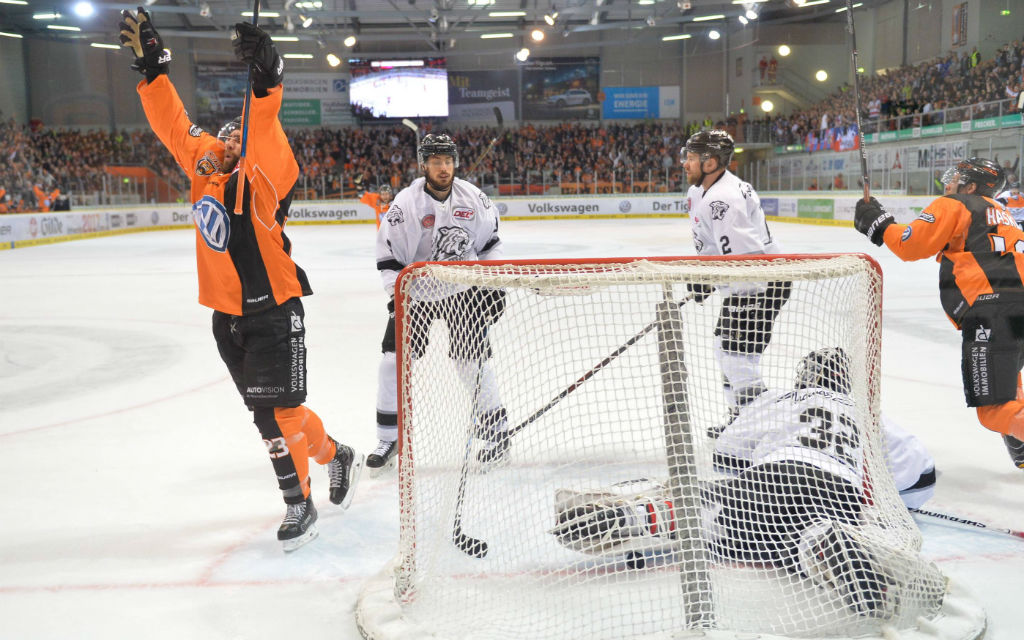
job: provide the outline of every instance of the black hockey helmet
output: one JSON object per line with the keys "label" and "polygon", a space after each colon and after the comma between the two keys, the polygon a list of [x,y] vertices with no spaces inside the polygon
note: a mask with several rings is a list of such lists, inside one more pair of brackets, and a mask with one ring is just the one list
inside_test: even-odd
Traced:
{"label": "black hockey helmet", "polygon": [[429,157],[436,155],[447,155],[452,157],[456,168],[459,166],[459,159],[457,147],[453,139],[447,134],[427,134],[421,141],[418,150],[418,158],[421,165],[425,164]]}
{"label": "black hockey helmet", "polygon": [[956,166],[958,185],[965,185],[973,183],[977,186],[975,193],[983,196],[992,197],[1002,190],[1005,179],[1004,171],[996,162],[977,157],[973,157],[960,161]]}
{"label": "black hockey helmet", "polygon": [[385,183],[380,185],[378,189],[378,193],[382,195],[386,193],[390,196],[393,196],[393,191],[390,185]]}
{"label": "black hockey helmet", "polygon": [[720,168],[727,168],[732,158],[735,148],[734,140],[726,131],[719,129],[715,129],[707,131],[700,131],[690,136],[681,152],[685,159],[685,153],[693,153],[698,155],[702,162],[713,157],[718,159]]}
{"label": "black hockey helmet", "polygon": [[222,141],[227,140],[228,136],[235,131],[241,129],[242,123],[242,117],[239,116],[223,125],[217,135],[217,138]]}
{"label": "black hockey helmet", "polygon": [[845,350],[839,347],[827,347],[811,352],[801,360],[797,367],[795,385],[795,389],[816,388],[821,388],[848,395],[852,389],[852,381],[850,375],[851,362]]}

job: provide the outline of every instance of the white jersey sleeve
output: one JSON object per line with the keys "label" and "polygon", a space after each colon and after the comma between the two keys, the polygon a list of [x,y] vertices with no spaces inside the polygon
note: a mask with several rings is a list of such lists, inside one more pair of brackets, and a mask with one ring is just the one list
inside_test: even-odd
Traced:
{"label": "white jersey sleeve", "polygon": [[934,460],[922,443],[914,436],[901,428],[894,422],[883,414],[881,418],[881,425],[886,444],[887,465],[901,498],[908,508],[919,508],[934,495],[935,485],[935,469]]}

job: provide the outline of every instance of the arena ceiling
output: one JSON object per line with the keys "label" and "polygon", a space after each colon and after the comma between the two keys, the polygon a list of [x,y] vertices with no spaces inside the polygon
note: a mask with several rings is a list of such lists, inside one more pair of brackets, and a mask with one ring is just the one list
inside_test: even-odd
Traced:
{"label": "arena ceiling", "polygon": [[[575,38],[581,47],[593,46],[593,38],[578,38],[581,33],[637,29],[635,37],[650,33],[651,40],[672,32],[685,33],[738,24],[751,10],[758,15],[750,24],[810,22],[844,20],[846,0],[370,0],[262,0],[260,25],[277,37],[297,38],[298,42],[335,48],[348,34],[357,36],[356,50],[369,56],[384,55],[391,49],[408,53],[412,49],[448,55],[457,54],[459,41],[495,33],[511,33],[516,42],[523,42],[536,27],[558,42],[558,50],[572,49]],[[0,0],[0,32],[31,38],[116,43],[117,13],[122,9],[135,7],[131,4],[94,2],[95,12],[87,18],[75,14],[76,0]],[[156,0],[147,7],[162,35],[197,38],[224,38],[235,22],[252,19],[242,14],[253,10],[253,0]],[[857,0],[858,5],[867,8],[890,0]],[[40,18],[40,14],[55,14],[59,17]]]}

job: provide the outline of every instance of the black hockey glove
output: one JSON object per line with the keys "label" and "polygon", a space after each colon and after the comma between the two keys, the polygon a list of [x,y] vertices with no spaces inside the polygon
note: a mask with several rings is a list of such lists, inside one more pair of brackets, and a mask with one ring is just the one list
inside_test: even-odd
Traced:
{"label": "black hockey glove", "polygon": [[855,208],[855,215],[854,222],[856,230],[868,237],[871,242],[878,246],[882,246],[884,231],[889,225],[894,224],[894,217],[884,209],[880,203],[872,196],[868,202],[858,198]]}
{"label": "black hockey glove", "polygon": [[120,33],[120,40],[123,46],[130,47],[137,57],[131,67],[145,76],[148,82],[152,82],[157,76],[167,73],[171,56],[170,50],[165,49],[161,38],[153,25],[149,14],[144,8],[140,6],[136,15],[127,10],[122,11],[123,20],[119,23]]}
{"label": "black hockey glove", "polygon": [[236,23],[233,41],[236,57],[241,61],[252,65],[250,77],[254,94],[257,98],[267,97],[267,90],[282,83],[284,64],[268,34],[259,28],[248,23]]}
{"label": "black hockey glove", "polygon": [[708,297],[713,293],[714,289],[713,285],[693,283],[687,283],[687,289],[691,294],[694,301],[698,303],[703,303],[707,297]]}

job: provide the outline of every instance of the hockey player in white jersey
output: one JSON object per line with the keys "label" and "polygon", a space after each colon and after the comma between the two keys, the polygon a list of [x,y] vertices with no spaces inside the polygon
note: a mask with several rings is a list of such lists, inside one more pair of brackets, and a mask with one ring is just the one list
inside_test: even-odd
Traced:
{"label": "hockey player in white jersey", "polygon": [[[841,349],[829,348],[812,352],[800,362],[793,391],[763,393],[745,407],[715,443],[715,467],[737,474],[733,478],[701,484],[704,537],[716,558],[780,566],[790,573],[803,575],[824,588],[839,593],[852,611],[860,615],[879,616],[892,612],[896,590],[890,588],[893,578],[880,568],[857,534],[865,502],[862,446],[855,421],[847,355]],[[606,491],[582,492],[559,490],[556,494],[556,525],[551,531],[564,546],[596,555],[670,553],[677,549],[674,506],[667,488],[659,482],[643,479],[618,483]],[[900,491],[917,483],[906,470],[928,467],[934,482],[933,466],[927,453],[910,435],[911,443],[889,441],[888,462],[907,465],[904,469],[893,469]],[[921,574],[942,581],[925,566]],[[912,499],[916,504],[921,496],[913,492]]]}
{"label": "hockey player in white jersey", "polygon": [[[686,194],[695,248],[698,254],[719,256],[780,253],[780,249],[769,231],[759,197],[750,184],[742,181],[728,170],[735,148],[732,138],[723,130],[699,131],[691,136],[681,150],[682,163],[690,186]],[[716,331],[716,357],[723,375],[723,387],[732,413],[765,388],[759,365],[763,353],[770,341],[774,322],[791,293],[791,282],[752,282],[719,287],[723,302]],[[713,292],[711,285],[691,285],[695,301],[702,302]]]}
{"label": "hockey player in white jersey", "polygon": [[1013,182],[1008,184],[1007,189],[994,198],[1003,205],[1018,224],[1020,226],[1024,226],[1024,194],[1022,194],[1019,183]]}
{"label": "hockey player in white jersey", "polygon": [[[424,175],[399,192],[383,217],[377,236],[376,257],[384,288],[390,298],[388,303],[389,319],[382,345],[377,402],[377,424],[378,446],[365,462],[372,476],[393,465],[397,438],[397,391],[394,299],[396,278],[403,267],[418,261],[458,261],[496,259],[501,255],[497,211],[487,196],[471,183],[454,176],[459,160],[457,148],[451,137],[445,134],[427,134],[418,147],[418,160]],[[504,292],[470,287],[452,291],[442,299],[416,299],[406,310],[413,358],[419,358],[426,348],[431,324],[436,319],[444,321],[450,330],[450,356],[463,383],[480,391],[475,394],[474,418],[478,435],[485,439],[486,446],[479,454],[481,462],[492,463],[504,456],[509,441],[502,436],[507,426],[506,413],[500,401],[495,375],[490,364],[489,327],[500,318],[504,310]]]}

